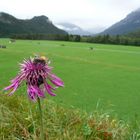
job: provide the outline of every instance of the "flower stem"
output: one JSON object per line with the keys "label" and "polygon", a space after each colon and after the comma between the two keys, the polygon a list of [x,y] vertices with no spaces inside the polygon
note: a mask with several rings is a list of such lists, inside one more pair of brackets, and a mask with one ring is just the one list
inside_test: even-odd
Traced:
{"label": "flower stem", "polygon": [[28,104],[29,102],[29,116],[31,116],[32,123],[33,127],[33,131],[35,137],[36,135],[36,133],[35,122],[33,118],[33,115],[32,108],[30,100],[29,100]]}
{"label": "flower stem", "polygon": [[37,99],[38,103],[39,112],[40,122],[40,136],[41,140],[44,140],[44,133],[43,122],[43,118],[41,104],[39,96]]}

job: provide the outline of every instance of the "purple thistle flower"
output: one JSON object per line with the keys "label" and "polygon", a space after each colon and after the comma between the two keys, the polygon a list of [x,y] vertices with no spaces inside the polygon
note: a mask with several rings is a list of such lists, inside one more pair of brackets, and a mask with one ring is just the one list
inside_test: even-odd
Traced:
{"label": "purple thistle flower", "polygon": [[[12,91],[8,94],[11,95],[17,90],[17,89],[21,84],[24,81],[26,81],[27,87],[27,91],[28,95],[31,100],[36,101],[38,97],[43,98],[45,97],[44,91],[46,90],[51,96],[55,96],[54,92],[53,91],[58,87],[63,87],[64,85],[63,81],[51,72],[52,71],[52,67],[48,66],[48,64],[45,57],[37,57],[37,58],[26,60],[25,59],[21,65],[20,63],[20,68],[21,68],[19,73],[15,78],[11,80],[11,85],[3,89],[6,90],[10,90]],[[39,86],[43,85],[42,86],[42,87]],[[53,84],[48,84],[51,83]],[[54,86],[56,87],[53,87]]]}

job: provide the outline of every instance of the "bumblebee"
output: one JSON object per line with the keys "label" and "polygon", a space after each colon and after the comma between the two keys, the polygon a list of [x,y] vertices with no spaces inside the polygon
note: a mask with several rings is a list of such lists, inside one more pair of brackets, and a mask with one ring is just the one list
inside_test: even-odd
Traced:
{"label": "bumblebee", "polygon": [[46,63],[46,57],[42,56],[40,57],[35,57],[33,61],[34,64],[36,64],[40,63],[45,65]]}
{"label": "bumblebee", "polygon": [[[34,64],[40,64],[38,63],[45,65],[48,59],[44,56],[39,56],[41,57],[35,57],[33,61]],[[40,74],[37,82],[37,86],[39,87],[42,83],[43,85],[43,79],[41,75]]]}

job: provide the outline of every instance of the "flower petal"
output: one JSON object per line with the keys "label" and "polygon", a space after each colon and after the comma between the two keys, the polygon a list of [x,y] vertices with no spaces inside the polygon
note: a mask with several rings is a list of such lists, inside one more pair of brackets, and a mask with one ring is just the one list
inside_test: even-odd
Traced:
{"label": "flower petal", "polygon": [[35,89],[34,91],[30,85],[27,90],[29,98],[34,101],[36,101],[37,97],[36,96]]}
{"label": "flower petal", "polygon": [[56,75],[52,74],[51,73],[49,78],[50,80],[54,85],[63,87],[64,85],[63,81],[58,77]]}
{"label": "flower petal", "polygon": [[17,89],[19,85],[20,84],[16,83],[13,88],[13,90],[7,95],[11,96]]}
{"label": "flower petal", "polygon": [[56,96],[57,95],[53,93],[51,88],[49,84],[47,82],[43,84],[45,85],[44,86],[48,93],[49,94],[52,96]]}
{"label": "flower petal", "polygon": [[36,87],[37,91],[37,95],[40,97],[45,98],[45,96],[43,92],[40,88]]}

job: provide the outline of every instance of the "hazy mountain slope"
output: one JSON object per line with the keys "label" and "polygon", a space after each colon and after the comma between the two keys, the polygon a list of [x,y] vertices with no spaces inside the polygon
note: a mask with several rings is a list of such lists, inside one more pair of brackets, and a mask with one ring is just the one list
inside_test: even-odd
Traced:
{"label": "hazy mountain slope", "polygon": [[136,30],[140,29],[140,9],[139,9],[135,11],[130,13],[130,14],[125,17],[127,18],[125,18],[119,22],[113,25],[107,29],[103,32],[100,34],[108,34],[113,35],[122,34],[126,34],[130,32],[136,31]]}

